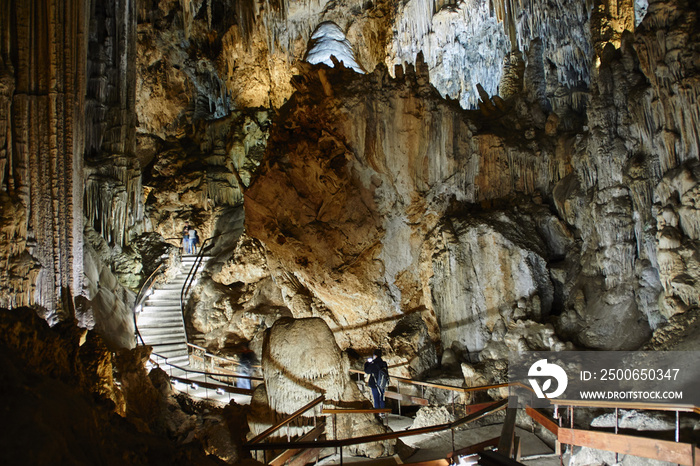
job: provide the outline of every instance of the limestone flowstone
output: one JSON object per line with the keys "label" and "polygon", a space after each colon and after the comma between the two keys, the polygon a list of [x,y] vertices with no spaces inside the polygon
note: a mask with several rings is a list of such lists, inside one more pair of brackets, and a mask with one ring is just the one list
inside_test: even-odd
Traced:
{"label": "limestone flowstone", "polygon": [[[262,367],[264,376],[266,400],[261,400],[278,416],[292,413],[322,395],[326,398],[325,405],[334,406],[369,406],[369,402],[360,392],[355,382],[350,379],[348,358],[340,350],[328,325],[320,318],[293,319],[284,318],[277,321],[267,333],[263,348]],[[383,432],[385,430],[371,414],[337,415],[337,425],[333,426],[331,417],[327,418],[327,432],[336,432],[338,438],[359,437]],[[372,457],[391,454],[394,448],[387,442],[359,445],[348,448],[353,452]],[[305,416],[307,420],[313,414],[309,412]]]}
{"label": "limestone flowstone", "polygon": [[[538,189],[549,189],[570,170],[563,142],[547,139],[524,149],[510,145],[496,123],[479,122],[476,113],[468,113],[440,98],[429,84],[426,66],[422,63],[416,70],[408,66],[403,77],[393,80],[381,67],[364,77],[324,67],[309,68],[297,81],[300,90],[282,110],[271,132],[267,154],[245,195],[247,233],[262,242],[268,254],[310,294],[309,303],[319,301],[330,313],[316,314],[327,320],[342,347],[363,348],[382,345],[383,340],[405,313],[423,306],[427,312],[421,312],[433,340],[439,339],[433,300],[444,299],[429,293],[431,272],[423,271],[425,262],[431,263],[430,254],[421,250],[452,202],[478,202],[505,196],[515,191],[531,193]],[[550,253],[562,255],[568,241],[551,232],[566,231],[562,224],[544,222],[550,229],[550,246],[540,245],[533,263],[535,277],[509,300],[513,306],[522,296],[529,300],[537,289],[550,290],[538,297],[547,309],[539,317],[546,317],[553,298],[545,263]],[[493,280],[507,293],[502,277],[512,272],[499,270]],[[519,270],[531,270],[529,266],[513,266],[517,282]],[[445,306],[452,309],[450,298],[445,297]],[[506,241],[500,247],[508,249],[511,243]],[[499,290],[495,299],[501,306]],[[489,125],[480,131],[477,125]]]}

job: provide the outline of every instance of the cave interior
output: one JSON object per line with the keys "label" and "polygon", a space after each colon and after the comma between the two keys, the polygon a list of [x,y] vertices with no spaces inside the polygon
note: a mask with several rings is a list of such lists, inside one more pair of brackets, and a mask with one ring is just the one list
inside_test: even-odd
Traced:
{"label": "cave interior", "polygon": [[[323,394],[326,407],[372,409],[371,391],[356,378],[375,349],[380,349],[392,376],[433,384],[426,390],[408,383],[405,394],[425,400],[425,408],[386,398],[393,423],[399,416],[415,428],[456,421],[455,401],[433,386],[474,387],[507,383],[513,352],[682,352],[691,360],[700,345],[700,2],[691,0],[6,0],[0,6],[0,389],[7,432],[0,437],[0,464],[255,464],[266,461],[243,444]],[[211,371],[214,364],[254,377],[242,391],[222,402],[187,395],[196,383],[169,378],[175,359],[189,370]],[[674,427],[684,442],[697,443],[700,421],[697,410],[678,419],[665,412],[622,411],[626,433],[648,430],[666,441]],[[375,435],[393,427],[385,415],[366,414],[332,419],[333,439]],[[567,446],[565,464],[678,464]],[[417,450],[408,443],[386,441],[348,447],[345,454],[361,458],[408,457]],[[575,427],[611,429],[611,409],[580,409]],[[496,388],[477,393],[459,392],[458,404],[482,403],[507,397],[507,390]],[[554,438],[519,414],[515,423],[554,449]],[[313,426],[304,416],[292,427],[293,436],[306,435]],[[199,235],[195,252],[182,233],[186,225]],[[690,363],[690,382],[700,382]],[[538,458],[524,464],[550,464]]]}

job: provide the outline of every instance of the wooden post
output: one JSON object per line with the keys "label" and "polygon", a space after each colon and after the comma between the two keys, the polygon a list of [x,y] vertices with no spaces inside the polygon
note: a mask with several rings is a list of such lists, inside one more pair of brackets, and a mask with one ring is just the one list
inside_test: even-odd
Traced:
{"label": "wooden post", "polygon": [[517,408],[506,408],[506,415],[502,429],[498,447],[498,453],[511,459],[513,455],[513,448],[515,423],[517,411]]}
{"label": "wooden post", "polygon": [[514,441],[514,457],[516,461],[520,461],[521,459],[521,448],[522,444],[521,439],[519,436],[515,436]]}

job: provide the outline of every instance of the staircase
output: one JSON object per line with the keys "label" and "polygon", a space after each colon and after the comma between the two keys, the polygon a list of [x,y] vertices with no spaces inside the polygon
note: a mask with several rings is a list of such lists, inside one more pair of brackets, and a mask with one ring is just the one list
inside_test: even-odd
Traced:
{"label": "staircase", "polygon": [[[233,398],[238,404],[249,403],[250,396],[229,393],[212,387],[204,388],[199,384],[219,384],[210,377],[194,372],[197,369],[191,368],[188,345],[180,303],[180,296],[186,279],[196,261],[197,255],[183,255],[181,269],[175,277],[166,283],[156,285],[144,302],[137,320],[138,329],[144,344],[153,347],[153,359],[175,380],[174,387],[192,396],[226,403]],[[202,262],[198,269],[198,273],[205,269],[210,256],[202,256]],[[195,275],[193,286],[198,282]]]}
{"label": "staircase", "polygon": [[[153,347],[153,352],[168,359],[168,363],[180,366],[189,366],[189,356],[183,318],[180,303],[180,295],[187,276],[192,268],[197,256],[193,255],[183,255],[180,271],[173,279],[164,284],[159,284],[154,287],[152,293],[145,301],[138,319],[138,328],[144,343]],[[205,267],[209,257],[204,256],[202,260],[201,270]]]}

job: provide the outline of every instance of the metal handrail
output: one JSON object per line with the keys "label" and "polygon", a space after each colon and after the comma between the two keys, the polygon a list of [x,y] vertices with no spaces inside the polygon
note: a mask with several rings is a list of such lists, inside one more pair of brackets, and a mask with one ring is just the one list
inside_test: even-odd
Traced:
{"label": "metal handrail", "polygon": [[[403,383],[411,385],[415,385],[452,391],[463,392],[479,391],[497,388],[501,388],[513,385],[512,383],[506,383],[496,384],[474,387],[460,387],[429,382],[420,381],[402,377],[389,374],[389,378],[394,379]],[[350,369],[350,373],[361,374],[365,374],[365,372],[357,369]]]}
{"label": "metal handrail", "polygon": [[185,298],[189,292],[195,277],[203,258],[203,254],[206,247],[207,243],[218,237],[231,233],[233,231],[227,231],[210,237],[203,241],[194,263],[183,284],[183,287],[180,296],[180,305],[186,341],[189,341],[189,337],[187,331],[187,327],[184,314],[185,310],[184,306],[185,302]]}
{"label": "metal handrail", "polygon": [[132,311],[134,322],[137,339],[136,340],[137,346],[140,339],[142,345],[145,345],[144,341],[142,337],[138,328],[136,315],[137,315],[136,309],[140,307],[148,296],[147,293],[152,287],[155,280],[156,274],[162,273],[161,269],[166,265],[162,262],[144,282],[139,291],[134,302],[134,306]]}
{"label": "metal handrail", "polygon": [[549,399],[552,405],[569,407],[583,407],[606,408],[637,410],[669,411],[692,412],[700,415],[700,407],[691,404],[663,403],[626,402],[614,402],[598,400],[580,400],[558,399]]}
{"label": "metal handrail", "polygon": [[187,327],[184,314],[185,310],[184,304],[184,300],[192,285],[197,272],[202,261],[205,245],[214,237],[210,237],[203,242],[198,254],[183,284],[180,296],[180,304],[181,314],[186,341],[189,342],[189,336],[187,331]]}
{"label": "metal handrail", "polygon": [[396,439],[403,437],[435,432],[449,429],[453,429],[463,424],[471,422],[496,412],[505,408],[509,400],[506,398],[492,404],[492,405],[453,422],[426,427],[359,437],[326,441],[304,442],[292,442],[258,443],[249,442],[243,445],[243,448],[249,450],[280,450],[293,447],[296,448],[331,448]]}
{"label": "metal handrail", "polygon": [[[149,357],[149,361],[159,368],[162,364],[167,366],[171,369],[170,372],[169,377],[178,381],[183,381],[188,382],[187,376],[184,378],[172,375],[172,368],[182,370],[186,374],[200,374],[210,378],[215,381],[217,377],[238,378],[261,381],[261,378],[236,373],[230,374],[213,373],[204,371],[195,370],[174,364],[168,362],[168,357],[155,353],[150,354],[165,361],[161,363]],[[251,392],[251,390],[236,388],[233,392],[230,386],[213,383],[217,388],[221,388],[230,392],[240,393],[242,391]]]}
{"label": "metal handrail", "polygon": [[[215,355],[211,353],[209,353],[207,349],[201,346],[191,343],[187,343],[188,348],[189,347],[203,352],[203,356],[209,358],[213,360],[217,359],[229,364],[232,364],[238,366],[244,365],[242,363],[234,359],[224,356],[219,355]],[[250,367],[253,368],[261,368],[261,365],[257,364],[251,364]]]}
{"label": "metal handrail", "polygon": [[246,445],[252,445],[257,444],[285,425],[299,417],[304,413],[314,407],[321,403],[325,400],[325,396],[322,395],[317,398],[288,416],[276,424],[267,429],[249,441]]}

